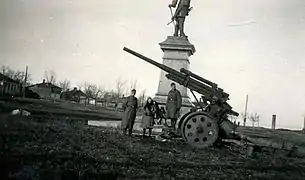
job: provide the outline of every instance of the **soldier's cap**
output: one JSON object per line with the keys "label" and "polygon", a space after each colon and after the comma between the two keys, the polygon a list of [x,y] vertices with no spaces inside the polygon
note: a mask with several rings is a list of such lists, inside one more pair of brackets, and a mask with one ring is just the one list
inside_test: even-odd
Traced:
{"label": "soldier's cap", "polygon": [[171,86],[174,86],[175,84],[176,83],[171,83]]}

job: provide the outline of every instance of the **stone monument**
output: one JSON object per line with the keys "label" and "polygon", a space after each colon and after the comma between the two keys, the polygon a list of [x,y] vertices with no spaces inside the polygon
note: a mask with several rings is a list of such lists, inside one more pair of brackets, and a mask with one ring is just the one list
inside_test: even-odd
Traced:
{"label": "stone monument", "polygon": [[[159,43],[161,48],[164,53],[163,58],[163,64],[172,68],[178,71],[182,68],[189,69],[190,65],[189,57],[195,53],[195,49],[194,45],[190,43],[187,37],[184,33],[184,26],[185,18],[190,10],[190,0],[180,0],[177,8],[174,15],[172,14],[172,21],[169,23],[174,23],[174,27],[175,27],[173,36],[168,36],[165,41]],[[166,78],[166,73],[163,71],[161,71],[158,88],[157,92],[154,98],[161,106],[165,105],[168,93],[170,89],[170,85],[173,81]],[[182,105],[181,112],[182,114],[190,110],[192,104],[188,95],[187,88],[183,86],[176,83],[176,88],[180,91],[182,98]],[[172,4],[169,5],[171,12],[172,12],[172,7],[176,7],[177,3],[177,0],[173,0]],[[180,32],[180,34],[177,33]]]}

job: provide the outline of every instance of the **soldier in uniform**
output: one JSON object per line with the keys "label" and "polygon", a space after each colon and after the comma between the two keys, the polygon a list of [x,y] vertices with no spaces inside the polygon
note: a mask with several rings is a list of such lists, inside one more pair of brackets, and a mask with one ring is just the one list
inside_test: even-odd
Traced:
{"label": "soldier in uniform", "polygon": [[175,25],[175,29],[174,36],[178,36],[178,32],[180,31],[180,36],[185,37],[187,37],[186,36],[184,32],[184,24],[186,16],[188,16],[188,14],[190,10],[190,1],[192,0],[179,0],[179,3],[178,2],[178,0],[174,0],[171,2],[173,3],[169,5],[170,9],[171,7],[175,8],[177,4],[178,3],[178,7],[176,9],[175,13],[172,18],[172,20],[176,22]]}
{"label": "soldier in uniform", "polygon": [[128,128],[128,135],[131,136],[136,115],[138,107],[138,99],[135,97],[136,91],[134,88],[132,91],[131,89],[131,95],[127,97],[126,101],[123,106],[124,112],[122,118],[121,127],[123,130],[124,135],[126,135]]}
{"label": "soldier in uniform", "polygon": [[182,98],[180,93],[176,88],[176,87],[175,83],[171,83],[171,90],[169,91],[166,103],[166,111],[167,119],[170,119],[171,121],[171,125],[174,130],[175,128],[176,122],[178,118],[180,110],[182,103]]}

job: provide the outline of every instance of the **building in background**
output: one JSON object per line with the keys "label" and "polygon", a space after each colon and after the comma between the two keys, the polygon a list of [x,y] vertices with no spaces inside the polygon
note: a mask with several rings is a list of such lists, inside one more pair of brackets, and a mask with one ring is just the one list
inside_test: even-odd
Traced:
{"label": "building in background", "polygon": [[61,93],[60,98],[61,99],[68,101],[76,102],[78,103],[85,104],[86,102],[87,97],[85,93],[83,91],[79,90],[75,87],[73,90],[69,90],[69,89],[66,91]]}
{"label": "building in background", "polygon": [[5,74],[0,73],[0,96],[20,96],[22,91],[22,85],[19,81],[13,80],[13,79],[9,77],[4,75]]}
{"label": "building in background", "polygon": [[29,89],[34,92],[38,94],[41,99],[60,99],[61,91],[62,93],[62,88],[59,87],[51,83],[45,82],[44,78],[42,83],[35,84],[30,86],[28,86],[28,90]]}

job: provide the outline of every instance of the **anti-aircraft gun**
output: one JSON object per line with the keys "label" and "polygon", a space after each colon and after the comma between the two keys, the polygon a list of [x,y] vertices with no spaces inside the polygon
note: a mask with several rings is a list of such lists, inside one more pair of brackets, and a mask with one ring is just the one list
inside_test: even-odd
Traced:
{"label": "anti-aircraft gun", "polygon": [[[169,67],[159,63],[134,51],[124,47],[123,50],[155,66],[168,73],[166,76],[167,78],[188,88],[191,92],[199,105],[201,106],[199,111],[193,112],[189,112],[181,116],[178,121],[178,134],[182,136],[185,141],[190,145],[197,148],[204,148],[212,145],[219,140],[224,139],[235,139],[239,137],[235,134],[235,130],[237,126],[227,119],[229,115],[237,116],[239,115],[237,112],[233,111],[231,106],[227,102],[229,99],[229,94],[225,92],[214,83],[195,74],[190,71],[183,68],[178,71]],[[206,106],[202,106],[199,102],[194,93],[194,91],[202,95],[203,104],[207,104]]]}

